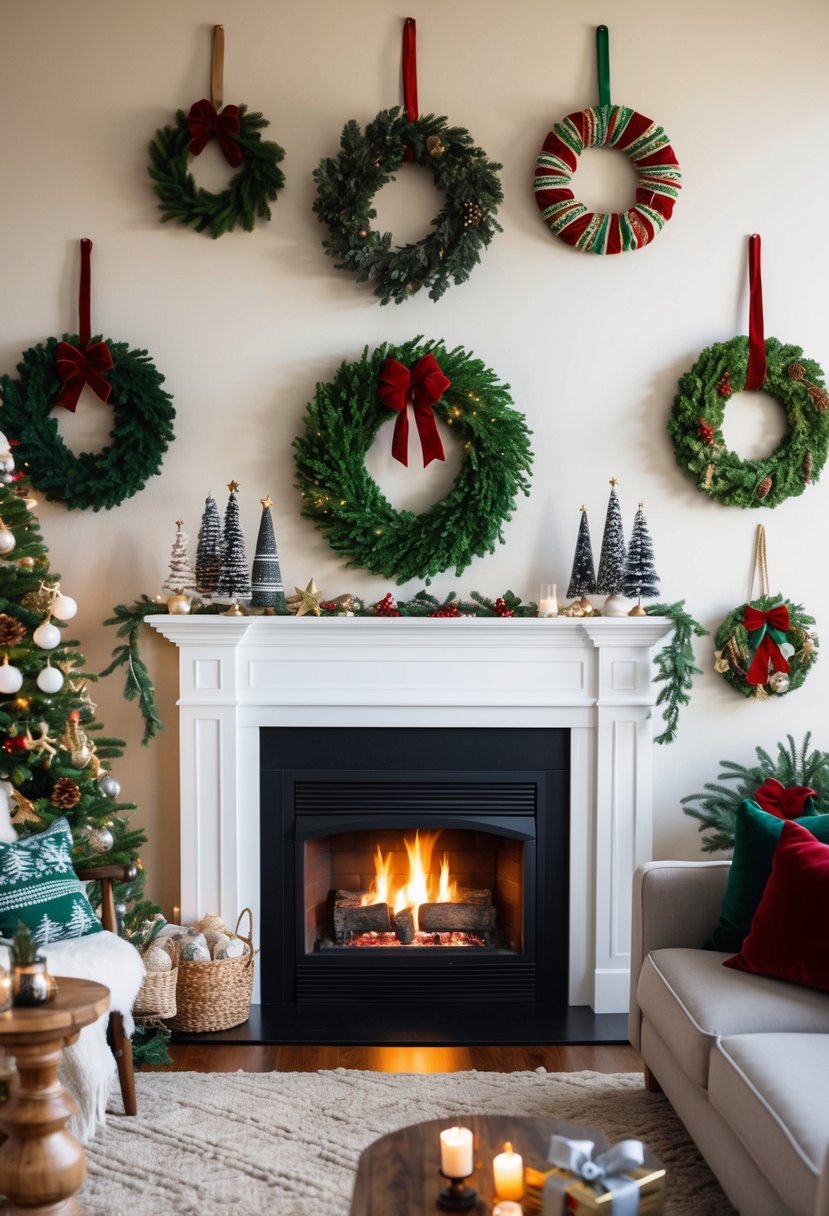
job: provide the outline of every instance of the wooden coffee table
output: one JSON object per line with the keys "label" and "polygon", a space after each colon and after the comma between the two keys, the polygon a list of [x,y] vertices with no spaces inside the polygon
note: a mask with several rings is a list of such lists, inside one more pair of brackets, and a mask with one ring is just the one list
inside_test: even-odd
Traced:
{"label": "wooden coffee table", "polygon": [[457,1124],[470,1128],[474,1138],[474,1172],[468,1182],[478,1193],[477,1205],[467,1210],[474,1216],[489,1216],[494,1202],[492,1161],[508,1140],[524,1160],[524,1164],[540,1168],[546,1160],[551,1136],[556,1134],[578,1139],[591,1138],[600,1151],[607,1147],[606,1137],[599,1131],[562,1120],[527,1117],[477,1114],[432,1120],[407,1127],[382,1137],[367,1148],[360,1157],[349,1216],[439,1216],[438,1193],[447,1183],[440,1174],[440,1131]]}
{"label": "wooden coffee table", "polygon": [[0,1194],[6,1195],[9,1213],[47,1213],[51,1216],[73,1216],[84,1211],[74,1198],[86,1175],[85,1154],[78,1140],[65,1129],[68,1118],[78,1110],[77,1102],[62,1087],[56,1077],[64,1046],[76,1041],[81,1029],[105,1013],[111,1000],[107,987],[86,980],[57,977],[58,994],[49,1004],[33,1007],[17,1007],[0,1014],[0,1045],[16,1060],[18,1076],[10,1097],[0,1104],[0,1131],[7,1137],[0,1147]]}

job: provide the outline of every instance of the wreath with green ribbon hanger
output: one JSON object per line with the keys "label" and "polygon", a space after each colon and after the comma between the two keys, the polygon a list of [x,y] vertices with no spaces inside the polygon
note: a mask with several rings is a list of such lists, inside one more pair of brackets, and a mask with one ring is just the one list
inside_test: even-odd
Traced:
{"label": "wreath with green ribbon hanger", "polygon": [[[668,425],[678,466],[696,482],[697,488],[726,505],[745,507],[774,507],[787,498],[800,495],[808,485],[817,480],[829,454],[829,399],[820,365],[804,357],[802,348],[764,337],[760,235],[749,237],[749,334],[704,349],[692,368],[680,378]],[[761,391],[777,399],[785,413],[787,430],[773,453],[756,460],[745,460],[728,449],[721,429],[728,399],[740,389]]]}
{"label": "wreath with green ribbon hanger", "polygon": [[[554,235],[577,249],[600,254],[610,254],[639,249],[649,244],[671,218],[681,185],[679,161],[662,127],[638,112],[611,102],[609,59],[609,31],[602,24],[596,29],[599,105],[570,114],[550,129],[536,161],[534,176],[535,199],[544,220]],[[634,205],[620,213],[593,212],[575,198],[571,185],[581,154],[586,148],[610,147],[625,153],[638,176]]]}
{"label": "wreath with green ribbon hanger", "polygon": [[[173,438],[174,409],[170,395],[161,388],[164,378],[156,369],[145,350],[132,350],[127,344],[91,335],[91,240],[80,241],[79,333],[53,337],[25,351],[17,368],[19,379],[3,376],[0,380],[0,418],[5,432],[16,441],[15,457],[34,487],[51,499],[64,501],[68,508],[110,509],[142,489],[147,479],[160,471],[162,458]],[[98,452],[73,453],[61,437],[53,411],[59,405],[74,413],[85,384],[112,412],[111,444]]]}
{"label": "wreath with green ribbon hanger", "polygon": [[[305,416],[306,432],[294,440],[298,488],[303,499],[302,514],[313,522],[348,565],[396,579],[399,585],[413,578],[427,578],[452,567],[459,575],[474,558],[493,551],[520,493],[528,495],[532,457],[525,417],[513,408],[508,389],[489,368],[460,347],[449,351],[442,342],[424,342],[418,337],[400,346],[382,345],[370,355],[366,347],[360,361],[342,364],[332,381],[319,384]],[[436,420],[446,423],[464,450],[462,467],[448,495],[421,514],[393,508],[365,467],[365,456],[383,422],[396,413],[391,454],[406,465],[410,405],[426,465],[445,456]]]}
{"label": "wreath with green ribbon hanger", "polygon": [[[220,24],[213,28],[211,96],[194,103],[187,114],[177,110],[175,124],[158,129],[150,145],[149,174],[153,181],[163,221],[174,220],[199,232],[207,231],[215,239],[237,226],[252,232],[258,219],[271,219],[270,205],[284,184],[284,175],[279,166],[285,152],[276,142],[263,140],[261,132],[270,124],[259,112],[249,112],[245,105],[223,104],[224,29]],[[190,157],[199,155],[214,137],[228,165],[238,170],[223,190],[213,193],[198,186],[189,168]]]}
{"label": "wreath with green ribbon hanger", "polygon": [[[336,262],[336,268],[353,272],[358,282],[371,281],[382,304],[400,303],[426,286],[431,299],[438,300],[450,285],[465,282],[492,238],[501,229],[495,217],[503,195],[497,172],[502,166],[489,160],[464,128],[449,126],[445,117],[419,116],[417,91],[415,21],[408,17],[404,23],[402,55],[404,106],[381,111],[363,130],[354,119],[344,125],[337,157],[324,158],[313,174],[318,188],[313,211],[330,232],[322,247]],[[392,233],[376,231],[371,225],[377,214],[371,203],[376,193],[395,177],[405,162],[429,168],[436,188],[444,194],[444,205],[432,222],[430,230],[420,241],[392,248]]]}
{"label": "wreath with green ribbon hanger", "polygon": [[[771,696],[781,696],[800,687],[818,658],[819,640],[814,627],[815,621],[803,608],[782,597],[769,595],[765,529],[759,524],[749,589],[749,601],[735,609],[726,617],[715,636],[714,668],[735,688],[745,696],[764,701]],[[751,600],[755,577],[759,577],[760,597]]]}

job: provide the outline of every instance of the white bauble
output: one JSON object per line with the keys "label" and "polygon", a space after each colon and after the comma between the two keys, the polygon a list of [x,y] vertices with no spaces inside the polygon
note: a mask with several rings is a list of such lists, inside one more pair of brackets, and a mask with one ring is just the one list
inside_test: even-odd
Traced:
{"label": "white bauble", "polygon": [[53,649],[60,643],[61,637],[60,630],[47,619],[42,622],[33,633],[33,639],[36,645],[47,650]]}
{"label": "white bauble", "polygon": [[71,597],[60,593],[52,602],[51,611],[52,615],[62,621],[69,621],[77,614],[77,602]]}
{"label": "white bauble", "polygon": [[0,555],[6,555],[12,552],[16,545],[16,540],[14,534],[7,528],[0,523]]}
{"label": "white bauble", "polygon": [[8,656],[6,656],[0,668],[0,694],[10,695],[19,691],[23,682],[23,675],[21,671],[8,663]]}
{"label": "white bauble", "polygon": [[64,677],[60,670],[48,664],[38,675],[36,681],[39,688],[44,692],[48,694],[53,694],[59,692],[64,683]]}
{"label": "white bauble", "polygon": [[143,960],[146,972],[166,972],[172,970],[172,960],[170,955],[162,946],[153,944],[149,946],[143,955]]}

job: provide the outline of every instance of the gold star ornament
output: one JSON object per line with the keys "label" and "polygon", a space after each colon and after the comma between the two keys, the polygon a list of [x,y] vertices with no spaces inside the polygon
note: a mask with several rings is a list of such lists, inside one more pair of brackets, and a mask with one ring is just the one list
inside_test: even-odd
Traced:
{"label": "gold star ornament", "polygon": [[317,590],[313,577],[304,590],[295,586],[295,590],[299,598],[299,603],[296,614],[298,617],[307,614],[313,615],[319,617],[321,614],[320,603],[323,598],[323,592]]}
{"label": "gold star ornament", "polygon": [[233,480],[226,486],[231,493],[238,492],[239,488],[239,483]]}
{"label": "gold star ornament", "polygon": [[268,509],[273,505],[273,501],[269,495],[264,498],[260,500],[263,509]]}

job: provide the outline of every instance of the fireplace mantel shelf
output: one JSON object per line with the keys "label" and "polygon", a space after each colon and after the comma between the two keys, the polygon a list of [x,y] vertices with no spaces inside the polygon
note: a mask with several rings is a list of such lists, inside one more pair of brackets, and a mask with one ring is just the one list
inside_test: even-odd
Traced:
{"label": "fireplace mantel shelf", "polygon": [[218,616],[148,615],[147,623],[179,647],[181,847],[181,904],[183,916],[194,919],[215,911],[231,922],[243,906],[259,913],[259,739],[261,729],[296,726],[485,728],[564,727],[570,731],[570,890],[569,1003],[591,1005],[596,1012],[621,1012],[628,1003],[631,881],[634,867],[652,856],[652,716],[655,699],[651,651],[674,627],[665,617],[511,618],[411,618]]}

